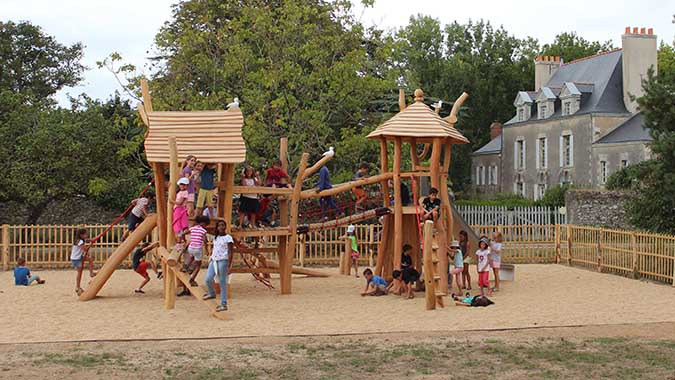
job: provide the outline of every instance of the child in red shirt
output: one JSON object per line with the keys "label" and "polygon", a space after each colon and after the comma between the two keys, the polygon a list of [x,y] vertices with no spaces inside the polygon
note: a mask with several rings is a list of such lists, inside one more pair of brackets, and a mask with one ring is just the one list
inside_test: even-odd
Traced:
{"label": "child in red shirt", "polygon": [[[267,169],[266,178],[266,186],[271,187],[279,188],[283,187],[290,188],[290,186],[288,183],[291,179],[287,172],[282,169],[282,164],[281,160],[277,159],[273,162],[272,168]],[[287,182],[283,183],[285,179]]]}

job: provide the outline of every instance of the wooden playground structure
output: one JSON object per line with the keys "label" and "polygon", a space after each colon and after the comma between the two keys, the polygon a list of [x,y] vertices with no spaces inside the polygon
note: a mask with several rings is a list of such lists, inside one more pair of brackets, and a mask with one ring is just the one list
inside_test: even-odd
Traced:
{"label": "wooden playground structure", "polygon": [[[308,166],[309,154],[305,152],[301,157],[293,187],[235,186],[235,167],[245,161],[246,147],[242,137],[243,115],[238,106],[216,111],[154,111],[147,81],[142,80],[142,101],[138,106],[138,112],[146,125],[145,148],[147,159],[153,171],[157,213],[148,216],[111,255],[80,297],[82,301],[94,299],[118,266],[156,226],[159,232],[159,246],[156,253],[162,264],[165,309],[174,309],[177,285],[184,285],[195,298],[206,304],[214,316],[224,320],[228,314],[215,312],[217,304],[214,300],[203,301],[204,287],[191,287],[188,275],[179,270],[180,252],[174,249],[175,239],[172,227],[173,208],[169,200],[175,199],[177,182],[180,177],[179,157],[196,154],[203,163],[217,165],[217,214],[210,227],[214,227],[217,220],[226,220],[228,233],[237,238],[259,239],[272,236],[277,238],[279,246],[264,251],[276,250],[279,262],[267,260],[259,247],[236,249],[232,254],[241,254],[249,268],[233,268],[233,273],[252,273],[260,282],[273,273],[280,275],[280,294],[292,294],[292,273],[325,277],[322,272],[292,266],[294,251],[300,235],[306,232],[332,228],[384,215],[383,231],[378,250],[376,273],[390,279],[393,269],[400,268],[403,243],[415,246],[414,265],[421,270],[422,264],[420,246],[424,246],[424,268],[428,308],[433,308],[447,293],[447,242],[457,234],[452,220],[459,217],[452,208],[447,186],[452,144],[469,143],[454,127],[457,120],[457,111],[468,95],[464,94],[457,99],[449,116],[443,119],[425,104],[422,90],[415,90],[415,103],[406,107],[404,93],[401,89],[399,100],[400,112],[369,134],[368,138],[380,141],[381,153],[380,174],[337,185],[327,190],[302,190],[304,182],[321,169],[333,156],[325,155],[312,166]],[[329,221],[299,225],[298,221],[300,202],[351,191],[354,187],[380,183],[384,200],[382,207]],[[275,194],[279,203],[280,224],[275,228],[242,229],[232,228],[233,194]],[[403,177],[413,181],[413,190],[419,189],[419,180],[428,176],[432,186],[439,189],[442,206],[437,224],[423,235],[420,230],[418,206],[402,206],[400,185]],[[401,172],[403,142],[409,143],[413,166],[410,172]],[[284,170],[288,172],[287,139],[281,138],[279,155]],[[387,150],[388,141],[394,144],[393,162],[390,169]],[[390,179],[393,183],[393,213],[390,208],[388,193]]]}

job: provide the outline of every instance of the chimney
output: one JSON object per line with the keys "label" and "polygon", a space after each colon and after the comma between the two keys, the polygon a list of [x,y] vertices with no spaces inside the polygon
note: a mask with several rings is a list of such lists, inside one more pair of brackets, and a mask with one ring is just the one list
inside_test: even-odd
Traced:
{"label": "chimney", "polygon": [[502,133],[502,124],[499,122],[494,121],[490,126],[490,139],[492,140],[501,135]]}
{"label": "chimney", "polygon": [[561,65],[561,60],[559,56],[543,56],[539,55],[535,61],[535,91],[538,91],[541,87],[545,86]]}
{"label": "chimney", "polygon": [[657,37],[653,33],[653,29],[633,27],[631,32],[631,27],[626,27],[625,32],[622,36],[622,49],[623,93],[624,102],[626,109],[632,113],[637,111],[637,102],[630,99],[630,95],[637,97],[643,96],[642,85],[642,80],[646,78],[649,67],[654,67],[655,74],[657,69]]}

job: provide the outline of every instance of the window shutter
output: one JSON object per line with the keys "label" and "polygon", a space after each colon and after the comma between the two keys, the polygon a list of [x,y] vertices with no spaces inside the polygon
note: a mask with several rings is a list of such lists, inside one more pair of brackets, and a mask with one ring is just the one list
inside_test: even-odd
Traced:
{"label": "window shutter", "polygon": [[540,141],[539,137],[536,141],[536,158],[535,163],[536,169],[541,169],[540,164],[540,154],[542,154],[542,152],[540,150]]}
{"label": "window shutter", "polygon": [[514,169],[518,169],[519,152],[518,149],[518,140],[514,141]]}
{"label": "window shutter", "polygon": [[562,134],[559,138],[559,165],[561,168],[564,167],[564,159],[563,142],[563,138]]}
{"label": "window shutter", "polygon": [[475,183],[476,185],[480,185],[480,179],[479,170],[479,166],[476,167]]}
{"label": "window shutter", "polygon": [[543,141],[544,141],[543,161],[544,167],[543,165],[543,169],[547,169],[548,167],[548,139],[546,136]]}
{"label": "window shutter", "polygon": [[573,167],[574,165],[574,144],[573,135],[571,135],[569,136],[570,140],[570,166]]}
{"label": "window shutter", "polygon": [[494,183],[495,181],[494,185],[497,185],[499,183],[498,176],[498,166],[494,166]]}
{"label": "window shutter", "polygon": [[527,166],[526,163],[527,159],[526,150],[526,140],[523,140],[523,170],[525,170]]}
{"label": "window shutter", "polygon": [[488,184],[486,178],[487,167],[484,167],[482,171],[482,181],[483,185],[487,185]]}

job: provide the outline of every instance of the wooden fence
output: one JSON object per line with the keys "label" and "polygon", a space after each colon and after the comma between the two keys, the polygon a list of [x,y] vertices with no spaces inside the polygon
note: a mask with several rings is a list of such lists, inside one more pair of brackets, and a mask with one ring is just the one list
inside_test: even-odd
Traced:
{"label": "wooden fence", "polygon": [[[472,225],[473,230],[480,235],[490,235],[495,231],[501,231],[504,237],[503,261],[513,263],[558,263],[636,278],[646,279],[675,285],[675,236],[663,235],[562,224]],[[18,226],[2,225],[1,249],[2,269],[7,270],[14,266],[17,258],[23,256],[34,269],[47,269],[68,268],[71,264],[69,258],[75,231],[79,228],[86,228],[91,236],[95,236],[106,227],[101,225],[77,226]],[[345,240],[341,238],[345,234],[346,226],[336,229],[312,232],[299,240],[294,261],[295,265],[336,265],[345,246]],[[355,229],[361,254],[360,264],[372,266],[376,260],[377,245],[381,229],[380,224],[358,224]],[[89,252],[94,255],[96,264],[100,266],[119,244],[125,227],[119,224],[105,235]],[[264,247],[276,247],[276,238],[264,242]],[[128,268],[131,264],[129,257],[122,265]],[[269,253],[269,258],[277,260],[276,253]],[[155,230],[149,239],[157,239]]]}
{"label": "wooden fence", "polygon": [[457,210],[464,219],[470,225],[524,225],[528,224],[535,225],[566,224],[566,214],[560,213],[558,208],[553,207],[537,206],[517,207],[509,208],[505,206],[487,206],[465,205],[457,205]]}

